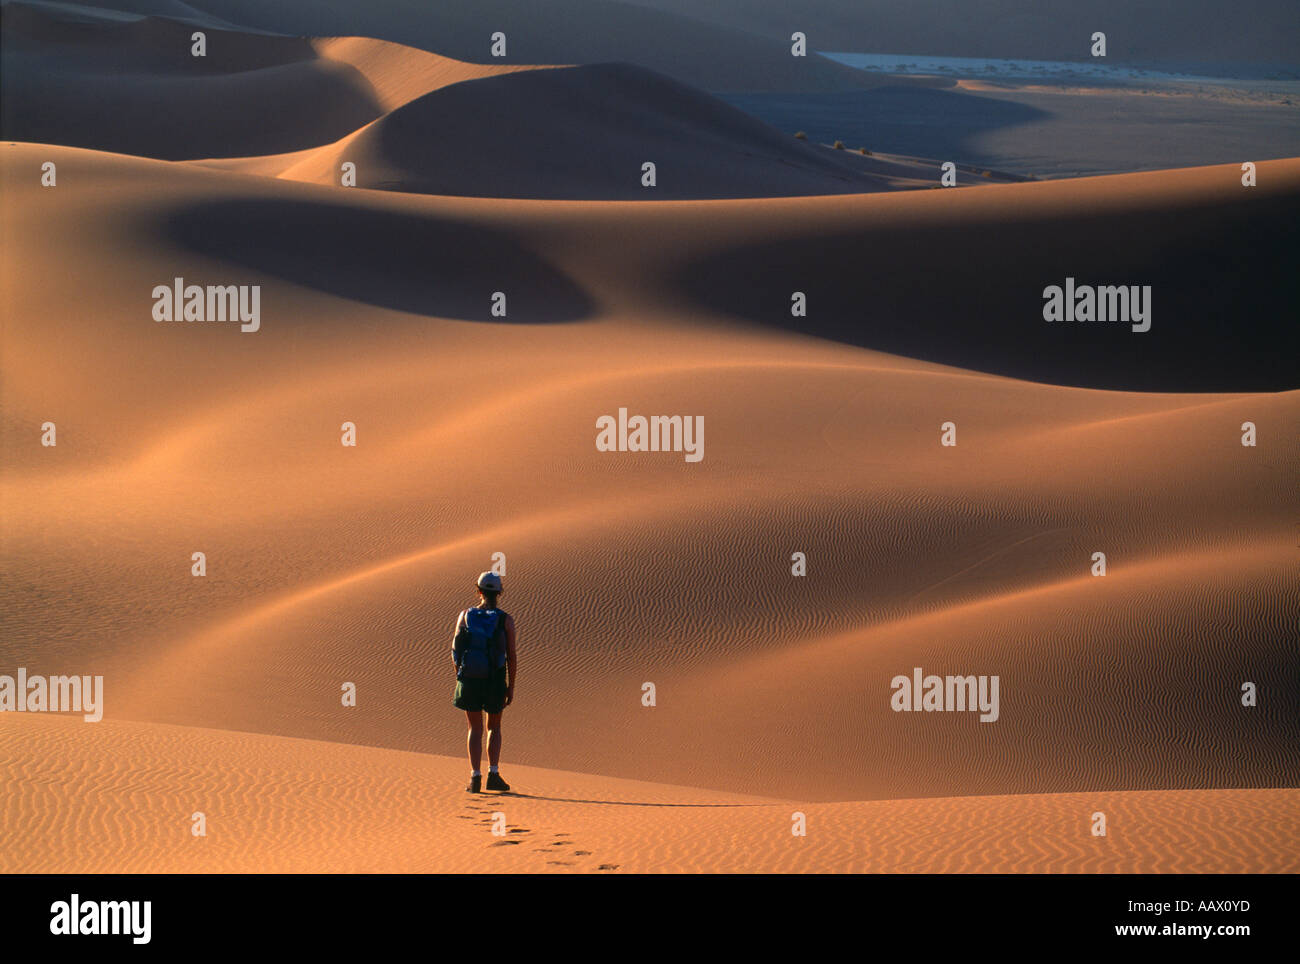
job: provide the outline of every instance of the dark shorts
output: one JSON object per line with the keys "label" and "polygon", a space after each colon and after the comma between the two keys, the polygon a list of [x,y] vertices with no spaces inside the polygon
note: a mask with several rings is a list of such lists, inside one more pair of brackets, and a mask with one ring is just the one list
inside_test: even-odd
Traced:
{"label": "dark shorts", "polygon": [[500,670],[487,679],[474,679],[458,680],[455,687],[453,703],[457,708],[467,711],[485,711],[491,714],[500,713],[504,710],[507,685],[507,674],[505,670]]}

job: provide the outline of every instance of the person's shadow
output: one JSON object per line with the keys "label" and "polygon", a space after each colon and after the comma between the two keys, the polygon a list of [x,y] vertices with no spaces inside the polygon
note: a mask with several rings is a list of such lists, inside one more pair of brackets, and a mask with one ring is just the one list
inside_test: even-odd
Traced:
{"label": "person's shadow", "polygon": [[497,795],[539,800],[544,801],[617,806],[671,808],[739,808],[765,806],[770,804],[731,804],[721,803],[717,804],[705,803],[696,804],[692,803],[662,803],[602,800],[578,798],[565,798],[530,794],[513,791],[508,791]]}

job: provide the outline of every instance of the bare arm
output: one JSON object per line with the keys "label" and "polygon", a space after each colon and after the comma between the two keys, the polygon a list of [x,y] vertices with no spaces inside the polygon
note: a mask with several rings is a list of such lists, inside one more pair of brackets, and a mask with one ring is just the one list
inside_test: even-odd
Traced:
{"label": "bare arm", "polygon": [[512,704],[517,675],[517,667],[516,644],[517,635],[514,621],[512,616],[508,616],[506,622],[508,681],[505,705]]}
{"label": "bare arm", "polygon": [[465,616],[465,611],[458,615],[453,635],[452,646],[452,652],[451,656],[454,667],[459,670],[456,659],[455,645],[456,637],[459,633],[463,621]]}

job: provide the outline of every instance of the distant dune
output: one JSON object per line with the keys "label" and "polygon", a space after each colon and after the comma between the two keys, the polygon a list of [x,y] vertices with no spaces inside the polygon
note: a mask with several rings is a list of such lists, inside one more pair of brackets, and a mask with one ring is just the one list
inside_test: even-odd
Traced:
{"label": "distant dune", "polygon": [[355,68],[370,86],[382,110],[392,111],[434,90],[464,81],[537,68],[529,65],[465,63],[415,48],[364,37],[335,37],[314,39],[311,46],[320,56]]}
{"label": "distant dune", "polygon": [[14,3],[4,6],[2,75],[6,95],[0,103],[0,123],[8,139],[55,143],[164,159],[260,157],[328,145],[405,103],[451,83],[532,68],[505,64],[473,65],[410,47],[362,37],[304,38],[208,28],[208,56],[191,56],[192,25],[158,17],[82,21],[62,7]]}
{"label": "distant dune", "polygon": [[[626,64],[589,65],[550,73],[528,65],[466,63],[407,46],[364,37],[300,38],[211,30],[207,58],[190,56],[190,25],[160,18],[82,22],[61,9],[15,4],[6,8],[2,128],[10,139],[53,143],[166,159],[203,159],[222,169],[337,185],[343,160],[357,164],[357,186],[408,192],[478,196],[583,199],[667,199],[845,194],[932,186],[938,178],[938,163],[830,151],[770,127],[715,98],[650,70]],[[641,165],[648,160],[663,168],[663,178],[651,194],[641,186]],[[963,169],[961,183],[986,183]],[[518,71],[530,72],[526,79],[509,80]]]}
{"label": "distant dune", "polygon": [[326,144],[378,117],[384,109],[359,72],[335,60],[320,57],[307,39],[208,30],[208,57],[191,57],[191,26],[159,18],[132,21],[83,24],[53,16],[36,7],[10,3],[4,7],[3,53],[0,74],[4,87],[0,124],[7,139],[55,143],[168,159],[269,154]]}
{"label": "distant dune", "polygon": [[[710,96],[643,68],[613,63],[497,76],[446,86],[402,106],[356,134],[287,168],[281,176],[335,184],[342,160],[356,163],[358,186],[427,194],[514,198],[660,200],[863,193],[938,181],[938,165],[893,165],[893,177],[869,169],[887,169],[856,154],[830,151],[780,132]],[[643,163],[656,165],[656,186],[642,186]]]}
{"label": "distant dune", "polygon": [[[195,23],[224,22],[252,31],[266,31],[294,36],[364,36],[412,46],[467,62],[557,65],[616,61],[641,65],[706,90],[841,90],[873,85],[874,80],[810,51],[808,57],[792,58],[789,41],[638,5],[600,0],[439,0],[435,3],[411,3],[404,0],[299,0],[193,0],[163,7],[158,0],[94,0],[94,4],[149,15],[184,16],[184,6],[198,12],[187,19]],[[492,35],[498,31],[507,35],[506,57],[492,56]]]}

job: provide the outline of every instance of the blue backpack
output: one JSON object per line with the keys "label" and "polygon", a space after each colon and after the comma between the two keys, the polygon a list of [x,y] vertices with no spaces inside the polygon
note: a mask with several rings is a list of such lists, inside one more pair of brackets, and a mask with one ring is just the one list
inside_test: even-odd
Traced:
{"label": "blue backpack", "polygon": [[457,631],[454,643],[458,679],[488,679],[494,671],[505,667],[507,651],[506,628],[506,613],[498,609],[471,608],[466,611]]}

